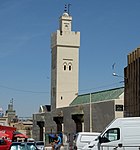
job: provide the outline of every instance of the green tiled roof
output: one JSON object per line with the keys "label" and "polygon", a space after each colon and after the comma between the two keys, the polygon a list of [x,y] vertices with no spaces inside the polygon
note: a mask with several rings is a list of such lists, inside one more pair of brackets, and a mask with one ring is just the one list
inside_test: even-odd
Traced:
{"label": "green tiled roof", "polygon": [[[97,92],[93,93],[91,93],[91,101],[92,103],[96,102],[109,100],[118,99],[120,95],[124,92],[124,87],[120,87],[120,88],[111,89]],[[85,104],[90,102],[90,93],[87,94],[79,95],[78,96],[78,97],[74,99],[72,103],[71,102],[70,106],[81,104]]]}

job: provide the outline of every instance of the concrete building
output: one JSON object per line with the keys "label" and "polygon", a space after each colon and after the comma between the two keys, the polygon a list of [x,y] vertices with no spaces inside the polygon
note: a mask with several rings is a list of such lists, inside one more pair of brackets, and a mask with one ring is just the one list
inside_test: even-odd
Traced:
{"label": "concrete building", "polygon": [[4,112],[2,108],[0,108],[0,125],[4,125],[4,126],[8,125],[8,117],[4,116]]}
{"label": "concrete building", "polygon": [[[77,96],[68,107],[63,107],[50,111],[47,112],[45,106],[44,108],[44,112],[42,109],[42,111],[38,113],[33,115],[33,138],[37,140],[44,140],[47,144],[49,141],[47,136],[51,133],[58,133],[62,132],[66,135],[71,136],[76,133],[82,131],[95,131],[100,132],[114,119],[119,117],[123,117],[123,113],[124,93],[124,88],[122,87],[118,88],[101,91],[93,93],[89,93]],[[90,116],[92,116],[92,117],[90,121]],[[91,110],[90,112],[90,108],[91,106]]]}
{"label": "concrete building", "polygon": [[8,105],[8,109],[6,110],[5,114],[4,113],[1,108],[1,113],[3,113],[4,115],[1,115],[0,118],[0,125],[7,126],[15,127],[17,131],[21,132],[21,133],[25,134],[29,137],[32,137],[32,127],[33,123],[32,118],[24,117],[26,118],[22,117],[18,118],[17,114],[16,116],[16,111],[14,109],[13,102],[13,98]]}
{"label": "concrete building", "polygon": [[140,48],[138,48],[136,49],[130,53],[129,53],[127,57],[127,61],[128,65],[127,66],[124,70],[125,87],[125,99],[124,103],[125,107],[125,111],[124,115],[127,117],[134,116],[140,116]]}
{"label": "concrete building", "polygon": [[8,117],[6,116],[2,116],[4,117],[0,117],[0,125],[7,126],[8,126]]}
{"label": "concrete building", "polygon": [[44,140],[48,145],[49,141],[49,133],[62,133],[67,135],[69,142],[73,138],[72,135],[80,131],[94,131],[101,132],[104,128],[107,125],[115,118],[119,117],[123,117],[124,90],[123,87],[111,89],[106,90],[102,91],[78,95],[79,58],[80,36],[80,32],[71,31],[72,21],[72,17],[66,12],[60,17],[59,24],[60,22],[59,30],[52,34],[51,41],[52,54],[51,71],[51,106],[48,105],[40,106],[39,112],[37,114],[33,114],[33,138],[37,140]]}
{"label": "concrete building", "polygon": [[24,118],[26,119],[22,118],[22,119],[19,118],[17,122],[12,122],[11,121],[10,126],[15,127],[17,131],[22,133],[26,135],[30,138],[32,137],[32,128],[33,122],[31,118]]}

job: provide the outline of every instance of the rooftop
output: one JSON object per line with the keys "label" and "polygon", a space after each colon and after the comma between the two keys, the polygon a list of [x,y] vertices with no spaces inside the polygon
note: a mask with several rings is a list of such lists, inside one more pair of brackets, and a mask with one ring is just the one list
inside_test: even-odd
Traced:
{"label": "rooftop", "polygon": [[[120,88],[111,89],[97,92],[91,93],[91,101],[92,103],[104,101],[116,99],[119,99],[121,94],[124,92],[124,87],[120,87]],[[80,95],[78,95],[78,97],[74,99],[70,105],[70,106],[82,104],[86,104],[90,103],[90,93],[86,94]]]}

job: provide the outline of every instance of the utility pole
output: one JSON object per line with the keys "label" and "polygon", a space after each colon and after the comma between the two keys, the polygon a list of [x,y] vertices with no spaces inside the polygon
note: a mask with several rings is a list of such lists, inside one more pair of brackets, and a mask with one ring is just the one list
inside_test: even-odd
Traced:
{"label": "utility pole", "polygon": [[90,94],[90,132],[92,132],[92,105],[91,96],[91,92]]}

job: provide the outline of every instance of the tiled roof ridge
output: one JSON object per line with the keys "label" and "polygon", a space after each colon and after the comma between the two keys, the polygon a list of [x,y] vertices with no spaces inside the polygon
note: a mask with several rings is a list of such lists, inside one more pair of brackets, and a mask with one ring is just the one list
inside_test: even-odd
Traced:
{"label": "tiled roof ridge", "polygon": [[92,93],[88,93],[79,95],[74,99],[70,105],[77,105],[82,104],[89,103],[89,97],[91,94],[91,100],[93,104],[93,102],[97,102],[101,101],[100,102],[109,100],[118,99],[121,93],[122,94],[124,91],[124,87],[116,87],[118,88],[113,88],[105,90],[99,91]]}
{"label": "tiled roof ridge", "polygon": [[91,92],[84,94],[77,95],[80,96],[92,94],[95,94],[105,92],[112,91],[124,88],[125,87],[116,87],[118,88],[113,88],[99,91],[93,92],[89,93]]}

